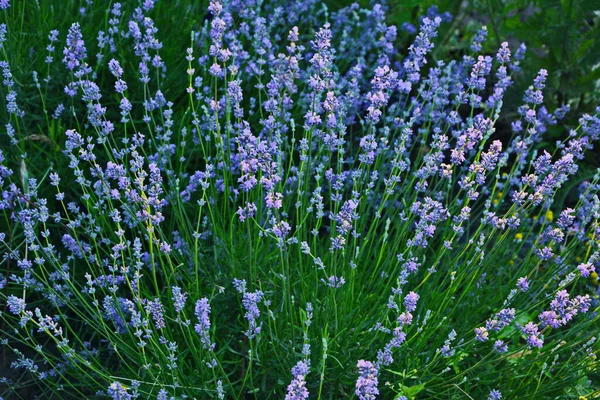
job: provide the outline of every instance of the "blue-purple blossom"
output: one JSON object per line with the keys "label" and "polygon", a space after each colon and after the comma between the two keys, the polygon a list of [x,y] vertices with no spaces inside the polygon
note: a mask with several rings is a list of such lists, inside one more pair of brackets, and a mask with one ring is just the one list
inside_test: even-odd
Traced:
{"label": "blue-purple blossom", "polygon": [[185,306],[185,304],[187,297],[187,293],[183,292],[181,288],[177,286],[174,286],[170,289],[172,290],[172,294],[173,304],[176,312],[179,313],[182,311]]}
{"label": "blue-purple blossom", "polygon": [[110,396],[112,400],[130,400],[132,399],[132,395],[128,393],[127,388],[120,383],[118,382],[114,382],[108,387],[107,392],[108,396]]}
{"label": "blue-purple blossom", "polygon": [[405,296],[404,301],[404,305],[407,311],[409,312],[413,312],[416,308],[417,303],[419,299],[419,295],[418,294],[414,292],[410,292]]}
{"label": "blue-purple blossom", "polygon": [[487,26],[484,25],[478,30],[473,39],[473,41],[470,47],[472,51],[477,53],[482,51],[482,43],[486,40],[488,33]]}
{"label": "blue-purple blossom", "polygon": [[196,302],[195,310],[195,314],[199,322],[195,326],[195,330],[200,336],[203,347],[207,350],[212,351],[216,345],[211,342],[210,335],[211,324],[210,319],[210,312],[211,310],[209,302],[207,298],[202,298]]}
{"label": "blue-purple blossom", "polygon": [[309,393],[306,387],[306,383],[305,378],[309,371],[309,365],[304,361],[299,361],[291,370],[293,377],[291,382],[287,388],[286,400],[304,400],[309,397]]}
{"label": "blue-purple blossom", "polygon": [[504,341],[500,340],[496,340],[494,343],[494,350],[498,352],[500,354],[506,353],[508,350],[508,346]]}
{"label": "blue-purple blossom", "polygon": [[592,264],[588,262],[589,263],[582,263],[577,266],[578,271],[580,272],[581,276],[585,278],[589,277],[591,273],[595,272],[595,268]]}
{"label": "blue-purple blossom", "polygon": [[24,299],[16,297],[17,296],[11,295],[7,297],[7,304],[8,308],[11,313],[16,315],[19,314],[25,310],[26,306]]}
{"label": "blue-purple blossom", "polygon": [[69,29],[66,42],[67,46],[65,47],[63,52],[64,56],[63,61],[68,69],[72,71],[81,65],[87,56],[87,52],[81,31],[79,23],[73,23]]}
{"label": "blue-purple blossom", "polygon": [[164,308],[162,304],[158,298],[153,299],[155,300],[150,301],[146,301],[145,307],[147,312],[155,322],[156,329],[160,330],[166,327],[166,324],[164,318]]}
{"label": "blue-purple blossom", "polygon": [[522,292],[526,292],[529,288],[529,282],[527,278],[525,277],[521,277],[519,278],[518,278],[516,286]]}
{"label": "blue-purple blossom", "polygon": [[359,360],[357,365],[359,376],[356,382],[356,386],[355,393],[360,400],[375,400],[377,395],[379,394],[378,385],[378,378],[379,370],[369,361]]}
{"label": "blue-purple blossom", "polygon": [[475,336],[476,340],[481,341],[481,342],[489,340],[489,335],[488,330],[484,327],[477,327],[479,328],[475,328],[474,333],[475,331]]}

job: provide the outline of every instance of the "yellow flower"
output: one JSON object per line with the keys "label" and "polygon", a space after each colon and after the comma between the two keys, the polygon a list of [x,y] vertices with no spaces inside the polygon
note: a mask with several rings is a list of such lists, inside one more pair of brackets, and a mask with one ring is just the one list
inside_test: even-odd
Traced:
{"label": "yellow flower", "polygon": [[515,238],[517,241],[521,241],[523,238],[523,234],[521,233],[517,233],[516,235],[515,233]]}
{"label": "yellow flower", "polygon": [[546,220],[548,220],[550,222],[554,221],[553,220],[553,212],[550,210],[548,210],[545,215]]}
{"label": "yellow flower", "polygon": [[597,272],[592,272],[590,275],[590,279],[594,280],[598,280],[599,275],[598,274]]}
{"label": "yellow flower", "polygon": [[493,202],[494,205],[498,205],[499,204],[499,200],[498,199],[494,199]]}
{"label": "yellow flower", "polygon": [[497,197],[500,198],[503,196],[503,192],[501,191],[497,193]]}

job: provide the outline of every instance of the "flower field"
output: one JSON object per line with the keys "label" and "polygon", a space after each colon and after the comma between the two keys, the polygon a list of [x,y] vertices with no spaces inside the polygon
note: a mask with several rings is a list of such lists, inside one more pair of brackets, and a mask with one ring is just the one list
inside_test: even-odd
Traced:
{"label": "flower field", "polygon": [[495,24],[467,30],[441,7],[422,8],[412,21],[393,24],[394,2],[333,5],[315,0],[151,0],[95,1],[0,0],[0,400],[23,399],[397,399],[591,399],[600,397],[599,291],[600,249],[600,171],[592,167],[599,160],[600,108],[563,98],[558,106],[544,98],[553,70],[527,70],[528,38],[498,40]]}

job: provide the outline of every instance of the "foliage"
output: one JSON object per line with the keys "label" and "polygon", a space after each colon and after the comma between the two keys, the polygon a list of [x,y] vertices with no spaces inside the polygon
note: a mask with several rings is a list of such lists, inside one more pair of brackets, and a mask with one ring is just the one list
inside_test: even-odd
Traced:
{"label": "foliage", "polygon": [[[0,293],[3,363],[16,371],[0,380],[3,398],[261,398],[489,398],[591,398],[598,395],[598,268],[600,264],[600,172],[578,166],[600,138],[600,108],[572,119],[567,106],[543,94],[561,71],[526,70],[525,46],[498,41],[510,18],[490,29],[463,27],[458,19],[435,8],[410,7],[413,25],[396,29],[390,18],[404,18],[394,5],[351,5],[330,10],[318,1],[155,1],[101,4],[70,2],[60,9],[52,2],[0,1],[0,43],[4,131],[0,137]],[[528,76],[531,82],[523,89],[513,83]],[[569,99],[577,92],[561,91]]]}

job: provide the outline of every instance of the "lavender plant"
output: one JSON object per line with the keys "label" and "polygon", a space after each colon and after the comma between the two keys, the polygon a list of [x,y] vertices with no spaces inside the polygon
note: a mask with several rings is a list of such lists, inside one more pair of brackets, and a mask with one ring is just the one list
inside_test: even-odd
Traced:
{"label": "lavender plant", "polygon": [[43,398],[175,399],[182,398],[360,398],[591,398],[598,395],[598,267],[600,263],[600,172],[577,187],[571,204],[555,200],[578,173],[578,164],[600,138],[600,113],[581,116],[578,127],[564,129],[564,139],[549,147],[542,141],[548,127],[558,125],[570,108],[546,109],[543,92],[549,71],[538,72],[508,130],[501,128],[503,99],[520,67],[527,46],[512,49],[504,42],[495,54],[479,54],[488,31],[483,27],[472,40],[471,52],[458,59],[432,60],[438,28],[452,17],[433,9],[423,18],[407,51],[397,48],[398,28],[386,23],[386,3],[362,9],[357,3],[333,12],[318,1],[211,1],[202,12],[188,10],[183,34],[170,24],[186,47],[170,63],[165,60],[164,36],[154,20],[164,2],[148,0],[134,4],[113,2],[105,11],[90,3],[79,11],[83,20],[91,13],[103,14],[104,25],[89,38],[83,23],[74,22],[65,30],[50,29],[43,49],[47,69],[15,79],[8,44],[26,5],[0,2],[5,22],[0,25],[2,88],[6,114],[0,154],[0,235],[3,362],[20,373],[2,377],[2,397],[17,398],[27,387]]}

